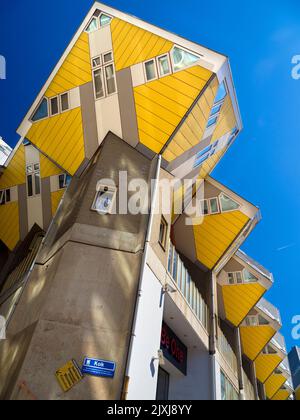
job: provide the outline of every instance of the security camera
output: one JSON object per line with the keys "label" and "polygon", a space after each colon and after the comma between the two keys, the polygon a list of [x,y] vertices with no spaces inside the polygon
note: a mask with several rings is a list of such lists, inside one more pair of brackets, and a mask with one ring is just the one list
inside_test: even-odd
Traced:
{"label": "security camera", "polygon": [[166,365],[165,364],[165,358],[162,350],[158,350],[158,356],[159,364],[162,366]]}

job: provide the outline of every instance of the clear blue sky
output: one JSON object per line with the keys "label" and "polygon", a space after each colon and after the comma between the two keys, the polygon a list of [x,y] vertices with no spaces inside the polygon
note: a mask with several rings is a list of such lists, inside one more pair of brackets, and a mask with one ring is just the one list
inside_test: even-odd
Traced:
{"label": "clear blue sky", "polygon": [[[291,58],[300,52],[300,0],[265,0],[246,2],[238,0],[215,0],[211,2],[200,0],[181,1],[167,0],[138,1],[128,0],[111,0],[106,3],[225,54],[230,58],[245,128],[233,147],[216,169],[214,176],[261,208],[263,220],[242,248],[273,272],[277,283],[267,297],[281,309],[284,323],[283,331],[289,347],[298,343],[291,339],[291,318],[300,313],[299,284],[299,272],[297,268],[300,252],[299,218],[300,214],[299,182],[300,178],[299,146],[300,96],[300,82],[291,78]],[[1,1],[0,12],[0,55],[6,56],[8,80],[0,82],[0,134],[13,146],[17,140],[15,130],[67,45],[93,2],[88,0],[52,0],[48,2],[37,0]]]}

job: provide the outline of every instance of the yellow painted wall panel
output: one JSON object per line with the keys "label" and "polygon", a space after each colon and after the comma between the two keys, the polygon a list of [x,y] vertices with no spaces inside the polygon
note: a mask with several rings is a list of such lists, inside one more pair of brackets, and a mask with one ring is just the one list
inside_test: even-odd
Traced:
{"label": "yellow painted wall panel", "polygon": [[226,286],[222,286],[222,291],[226,317],[234,326],[238,327],[257,303],[261,299],[265,293],[266,289],[258,283],[253,284],[231,285]]}
{"label": "yellow painted wall panel", "polygon": [[242,345],[244,354],[251,360],[254,361],[259,355],[274,336],[276,332],[271,326],[264,326],[246,327],[242,326],[240,328]]}
{"label": "yellow painted wall panel", "polygon": [[272,399],[274,401],[285,401],[289,398],[291,394],[287,391],[283,390],[279,390]]}
{"label": "yellow painted wall panel", "polygon": [[281,387],[285,384],[286,380],[286,378],[282,375],[278,375],[274,374],[266,381],[265,386],[266,394],[269,399],[272,399]]}
{"label": "yellow painted wall panel", "polygon": [[45,156],[42,154],[40,154],[40,159],[41,177],[44,178],[45,178],[61,174],[63,172],[61,168],[60,168],[56,165],[50,160]]}
{"label": "yellow painted wall panel", "polygon": [[296,391],[295,393],[296,395],[296,400],[299,401],[300,401],[300,386],[299,386]]}
{"label": "yellow painted wall panel", "polygon": [[118,71],[168,52],[173,48],[173,44],[165,39],[135,26],[129,23],[116,18],[114,18],[111,23],[112,38],[116,70]]}
{"label": "yellow painted wall panel", "polygon": [[59,204],[65,192],[65,190],[58,190],[60,191],[52,192],[51,194],[51,198],[52,212],[52,216],[54,217],[57,210]]}
{"label": "yellow painted wall panel", "polygon": [[15,247],[20,239],[19,222],[19,207],[17,202],[13,202],[5,205],[0,206],[0,240],[12,251]]}
{"label": "yellow painted wall panel", "polygon": [[[215,77],[206,88],[203,94],[194,106],[190,114],[186,119],[182,126],[176,134],[164,153],[163,157],[170,162],[170,156],[174,156],[172,160],[180,156],[182,153],[181,151],[177,152],[175,150],[176,145],[180,144],[184,152],[188,151],[191,148],[199,144],[203,137],[211,111],[214,101],[215,95],[217,91],[218,83]],[[188,83],[194,79],[185,78],[180,78]],[[198,73],[198,75],[204,77],[204,74]],[[186,140],[182,143],[183,138]],[[188,77],[192,77],[190,73]]]}
{"label": "yellow painted wall panel", "polygon": [[226,98],[223,106],[217,123],[216,128],[213,134],[212,141],[213,142],[217,141],[219,139],[223,136],[232,131],[237,125],[237,123],[232,103],[230,96],[228,95]]}
{"label": "yellow painted wall panel", "polygon": [[236,238],[249,220],[248,217],[239,211],[235,211],[216,215],[206,216],[202,224],[194,226],[194,233],[196,252],[198,260],[208,268],[212,269],[223,255],[224,253]]}
{"label": "yellow painted wall panel", "polygon": [[[202,90],[210,78],[212,73],[204,70],[200,66],[196,66],[191,68],[146,84],[138,87],[134,88],[134,93],[140,139],[141,143],[157,153],[161,151],[158,146],[159,142],[164,146],[187,113]],[[194,128],[195,122],[195,118],[193,115],[183,129],[181,135],[184,136],[187,142],[184,147],[177,138],[172,151],[168,148],[163,158],[180,155],[198,141],[197,135],[200,131]]]}
{"label": "yellow painted wall panel", "polygon": [[256,372],[257,379],[262,383],[264,384],[266,381],[271,375],[279,365],[282,361],[282,358],[278,355],[272,355],[268,354],[266,355],[262,353],[258,356],[258,357],[255,362]]}
{"label": "yellow painted wall panel", "polygon": [[62,93],[92,81],[91,59],[90,54],[88,34],[84,32],[81,35],[52,81],[46,93],[46,97],[51,97]]}
{"label": "yellow painted wall panel", "polygon": [[21,144],[7,167],[4,172],[0,177],[0,190],[18,185],[22,185],[26,182],[25,167],[25,155],[24,146]]}
{"label": "yellow painted wall panel", "polygon": [[61,166],[67,172],[73,175],[83,161],[85,156],[83,130],[81,110],[80,107],[72,110],[36,123],[31,128],[26,137],[42,151]]}

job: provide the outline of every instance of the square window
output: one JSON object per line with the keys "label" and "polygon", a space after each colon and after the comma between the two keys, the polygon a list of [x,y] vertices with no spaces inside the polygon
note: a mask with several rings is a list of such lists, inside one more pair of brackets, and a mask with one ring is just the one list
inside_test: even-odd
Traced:
{"label": "square window", "polygon": [[116,190],[114,187],[102,186],[97,192],[92,206],[92,210],[97,212],[102,215],[105,215],[111,213],[112,211],[116,195]]}
{"label": "square window", "polygon": [[28,175],[27,178],[27,189],[28,197],[32,197],[33,195],[33,177],[32,175]]}
{"label": "square window", "polygon": [[95,68],[101,66],[102,62],[101,61],[101,57],[99,57],[101,56],[97,57],[92,60],[92,64],[93,68]]}
{"label": "square window", "polygon": [[28,165],[26,168],[26,173],[29,174],[33,172],[33,166],[32,165]]}
{"label": "square window", "polygon": [[56,115],[59,113],[59,108],[58,97],[53,97],[55,98],[51,98],[50,103],[50,108],[51,116]]}
{"label": "square window", "polygon": [[243,282],[242,274],[241,272],[237,272],[236,274],[236,278],[237,284],[242,284]]}
{"label": "square window", "polygon": [[60,174],[58,178],[59,178],[59,189],[64,189],[66,185],[66,178],[65,174]]}
{"label": "square window", "polygon": [[60,96],[61,104],[61,108],[62,112],[67,111],[69,108],[69,98],[68,93],[65,93]]}
{"label": "square window", "polygon": [[157,61],[158,61],[158,67],[160,76],[164,76],[170,74],[171,72],[169,58],[168,54],[163,56],[159,57]]}
{"label": "square window", "polygon": [[207,125],[207,128],[209,128],[216,124],[218,119],[218,117],[212,117],[214,118],[210,118]]}
{"label": "square window", "polygon": [[113,57],[112,52],[110,52],[103,55],[103,61],[105,64],[110,62],[113,61]]}
{"label": "square window", "polygon": [[228,281],[230,285],[234,285],[235,283],[234,273],[228,273]]}
{"label": "square window", "polygon": [[167,235],[168,230],[168,226],[167,222],[163,216],[161,219],[159,235],[159,242],[163,249],[166,249]]}
{"label": "square window", "polygon": [[106,25],[110,24],[110,23],[112,19],[110,16],[103,14],[101,14],[100,17],[100,27],[106,26]]}
{"label": "square window", "polygon": [[210,204],[211,214],[216,214],[220,212],[218,199],[216,198],[212,198],[214,199],[210,199]]}
{"label": "square window", "polygon": [[157,74],[156,69],[155,60],[151,60],[145,63],[145,69],[146,77],[147,81],[149,81],[153,80],[157,78]]}
{"label": "square window", "polygon": [[40,165],[38,164],[34,164],[34,171],[39,171],[40,169]]}

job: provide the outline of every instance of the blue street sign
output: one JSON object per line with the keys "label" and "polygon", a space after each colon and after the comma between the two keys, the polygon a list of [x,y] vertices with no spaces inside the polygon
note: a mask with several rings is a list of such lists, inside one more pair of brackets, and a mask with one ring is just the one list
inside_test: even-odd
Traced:
{"label": "blue street sign", "polygon": [[99,377],[114,378],[115,373],[116,369],[116,363],[109,361],[99,360],[97,359],[85,358],[83,363],[82,372],[83,374],[87,374],[93,376]]}

